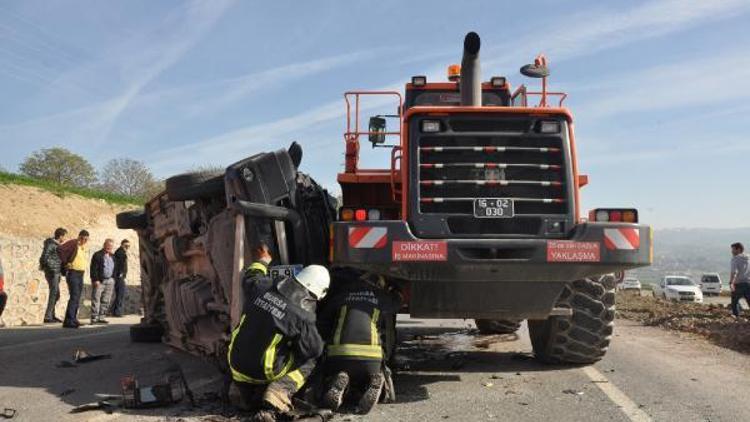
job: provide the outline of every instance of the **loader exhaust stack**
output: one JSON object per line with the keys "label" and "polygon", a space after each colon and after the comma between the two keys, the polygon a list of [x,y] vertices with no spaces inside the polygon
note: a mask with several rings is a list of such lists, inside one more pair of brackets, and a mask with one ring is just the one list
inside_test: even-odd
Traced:
{"label": "loader exhaust stack", "polygon": [[469,32],[465,37],[464,44],[464,48],[461,66],[460,84],[461,106],[482,106],[481,76],[481,68],[479,58],[480,43],[480,38],[478,34],[474,32]]}

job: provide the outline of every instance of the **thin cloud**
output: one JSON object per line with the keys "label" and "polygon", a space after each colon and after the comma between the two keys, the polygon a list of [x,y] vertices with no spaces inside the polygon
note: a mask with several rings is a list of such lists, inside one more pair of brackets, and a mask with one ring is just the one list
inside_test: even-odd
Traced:
{"label": "thin cloud", "polygon": [[702,55],[698,58],[665,65],[661,65],[601,81],[598,88],[594,99],[583,103],[578,109],[578,115],[590,119],[624,113],[639,112],[646,112],[725,103],[734,100],[742,100],[750,96],[750,59],[742,50],[733,49],[716,55]]}
{"label": "thin cloud", "polygon": [[[120,115],[148,84],[154,80],[164,71],[174,64],[199,40],[214,26],[233,2],[232,0],[214,1],[195,1],[190,3],[184,12],[184,16],[170,16],[168,20],[181,20],[175,29],[165,42],[139,59],[127,64],[133,69],[140,69],[132,79],[127,89],[109,106],[103,109],[101,115],[105,127],[104,138],[108,135]],[[139,61],[147,61],[147,66],[139,67]]]}
{"label": "thin cloud", "polygon": [[[739,0],[732,0],[723,2],[687,1],[670,0],[650,2],[630,10],[607,10],[573,16],[559,21],[564,23],[529,35],[510,45],[485,49],[483,67],[488,69],[515,62],[507,55],[507,51],[517,51],[524,55],[544,50],[556,60],[561,61],[642,40],[684,30],[699,25],[737,15],[749,10],[750,4]],[[342,102],[333,103],[326,103],[308,111],[272,122],[249,126],[228,132],[177,149],[170,149],[164,152],[165,159],[153,161],[154,165],[177,166],[182,158],[175,158],[174,153],[180,151],[203,151],[211,154],[220,161],[234,157],[238,151],[248,152],[261,143],[268,145],[264,139],[277,139],[280,135],[292,133],[313,122],[304,120],[310,118],[316,123],[344,118]],[[445,69],[436,66],[427,73],[429,79],[440,77]],[[403,81],[397,81],[386,88],[399,90]],[[216,151],[225,151],[219,158]]]}

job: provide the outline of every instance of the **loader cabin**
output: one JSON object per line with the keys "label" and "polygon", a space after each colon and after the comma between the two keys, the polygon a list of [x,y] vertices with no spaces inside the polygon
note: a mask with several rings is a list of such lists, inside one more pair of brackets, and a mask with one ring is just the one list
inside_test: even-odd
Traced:
{"label": "loader cabin", "polygon": [[[346,148],[345,171],[337,176],[341,187],[343,202],[338,215],[340,221],[397,220],[402,218],[404,208],[401,202],[402,182],[400,166],[402,154],[401,147],[402,117],[411,107],[462,106],[461,65],[449,65],[448,70],[448,81],[430,82],[426,76],[413,76],[405,86],[405,97],[394,91],[358,91],[345,93],[347,112],[347,126],[345,134]],[[542,79],[543,92],[529,92],[523,84],[512,93],[510,85],[504,76],[494,76],[481,83],[481,107],[528,107],[528,96],[535,95],[542,97],[539,106],[547,106],[547,97],[558,97],[560,107],[567,94],[546,91],[546,78],[549,74],[546,65],[546,60],[541,55],[534,64],[525,66],[520,70],[525,76]],[[367,131],[360,130],[360,98],[373,95],[390,96],[398,101],[397,114],[371,116],[368,122]],[[373,148],[391,148],[391,169],[358,169],[360,146],[360,138],[367,139]]]}
{"label": "loader cabin", "polygon": [[[404,108],[408,109],[415,106],[461,106],[461,99],[459,88],[458,77],[453,77],[452,72],[460,72],[460,68],[456,68],[453,64],[449,69],[449,82],[427,82],[426,76],[414,76],[410,83],[406,84],[406,92]],[[482,93],[482,106],[510,106],[511,99],[510,86],[505,77],[496,76],[491,78],[490,82],[481,83]],[[522,87],[519,93],[526,89]]]}

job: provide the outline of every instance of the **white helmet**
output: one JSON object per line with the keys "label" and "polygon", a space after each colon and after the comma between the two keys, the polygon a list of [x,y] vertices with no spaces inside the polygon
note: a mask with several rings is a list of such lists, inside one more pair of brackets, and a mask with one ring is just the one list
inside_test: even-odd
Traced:
{"label": "white helmet", "polygon": [[319,300],[324,298],[327,293],[330,283],[330,276],[328,271],[324,266],[318,265],[310,265],[301,270],[295,277],[295,279]]}

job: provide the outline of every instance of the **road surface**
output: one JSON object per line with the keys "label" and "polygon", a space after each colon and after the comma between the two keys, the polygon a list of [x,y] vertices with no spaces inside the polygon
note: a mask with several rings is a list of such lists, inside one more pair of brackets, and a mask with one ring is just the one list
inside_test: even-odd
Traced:
{"label": "road surface", "polygon": [[[745,405],[750,393],[750,357],[714,346],[696,338],[619,320],[613,345],[605,359],[591,367],[562,367],[539,364],[530,358],[530,344],[524,326],[517,336],[473,336],[469,330],[472,325],[465,321],[425,320],[404,319],[399,325],[402,339],[399,362],[403,368],[396,377],[397,403],[378,406],[369,416],[339,415],[337,421],[470,421],[493,420],[522,421],[552,420],[557,421],[731,421],[750,420],[750,409]],[[130,318],[105,327],[88,327],[78,330],[65,330],[58,328],[24,328],[0,330],[0,410],[6,407],[17,409],[15,421],[76,420],[105,421],[168,420],[201,421],[222,419],[205,417],[220,412],[220,407],[205,393],[217,390],[220,382],[214,369],[200,360],[158,344],[134,344],[129,342],[127,328]],[[119,377],[133,373],[147,383],[158,381],[161,373],[174,362],[181,364],[198,398],[205,398],[195,410],[183,403],[166,409],[115,411],[111,416],[99,410],[76,415],[68,413],[74,406],[97,400],[95,394],[117,394]],[[70,360],[75,347],[83,347],[94,353],[112,353],[112,359],[93,362],[73,368],[56,368],[61,360]]]}

